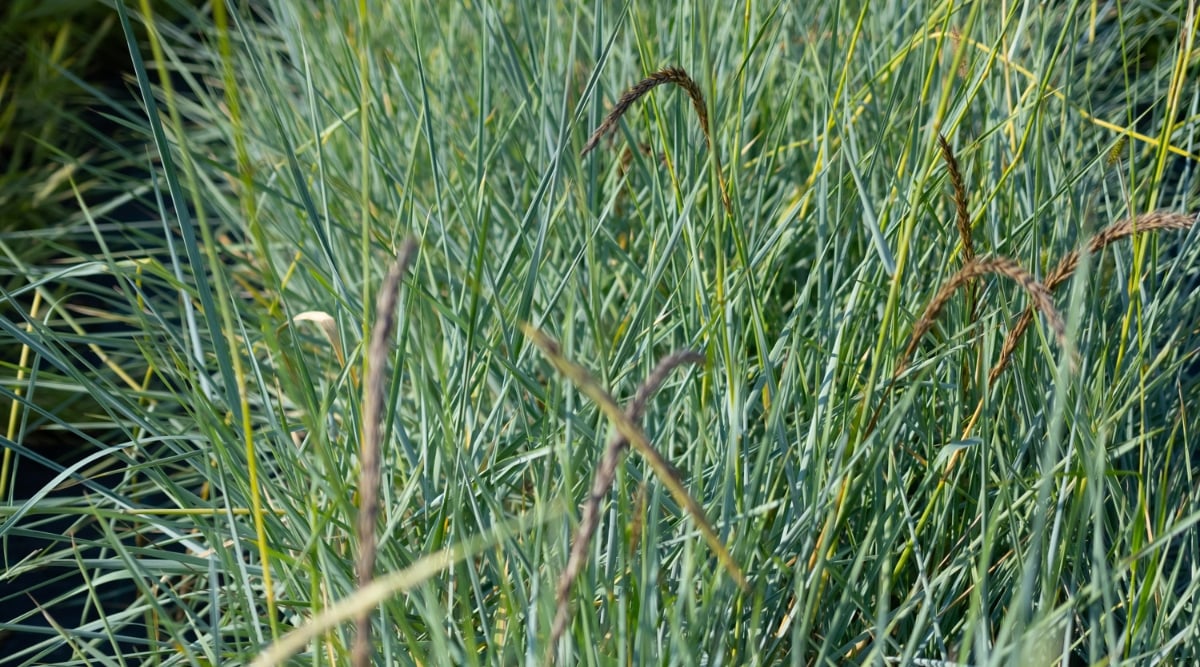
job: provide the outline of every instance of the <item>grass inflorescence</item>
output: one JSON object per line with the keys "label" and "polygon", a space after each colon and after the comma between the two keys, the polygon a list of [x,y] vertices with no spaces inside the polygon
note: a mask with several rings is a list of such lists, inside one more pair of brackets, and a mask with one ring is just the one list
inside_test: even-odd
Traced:
{"label": "grass inflorescence", "polygon": [[938,138],[939,150],[946,164],[953,190],[953,199],[955,206],[955,221],[962,247],[963,262],[970,263],[976,256],[973,238],[967,191],[954,151],[945,136],[939,133]]}
{"label": "grass inflorescence", "polygon": [[[1096,254],[1114,242],[1139,234],[1169,230],[1190,230],[1195,223],[1196,215],[1169,211],[1155,211],[1138,216],[1117,221],[1091,237],[1086,245],[1088,254]],[[1031,323],[1032,310],[1028,310],[1018,318],[1005,339],[998,360],[989,372],[988,383],[994,382],[1009,362],[1018,342]],[[1046,291],[1053,291],[1067,281],[1077,269],[1080,259],[1080,250],[1072,250],[1065,254],[1047,276],[1043,284]]]}
{"label": "grass inflorescence", "polygon": [[[359,589],[365,588],[373,581],[377,549],[376,525],[378,520],[383,441],[382,432],[384,418],[383,406],[388,395],[387,372],[390,345],[396,325],[396,310],[399,287],[417,249],[417,242],[409,238],[403,242],[396,259],[380,286],[375,321],[368,347],[368,370],[364,385],[363,412],[363,434],[358,488],[359,502],[357,525],[358,556],[356,570]],[[351,663],[356,667],[363,667],[372,664],[371,631],[371,616],[368,611],[359,616]]]}
{"label": "grass inflorescence", "polygon": [[1066,325],[1053,300],[1048,288],[1012,259],[998,256],[972,258],[940,287],[914,325],[908,343],[897,362],[893,377],[899,377],[906,369],[921,339],[933,324],[939,314],[958,289],[983,275],[992,274],[1006,277],[1017,283],[1029,296],[1032,302],[1031,310],[1038,311],[1045,317],[1058,342],[1065,347],[1066,341]]}
{"label": "grass inflorescence", "polygon": [[621,119],[635,102],[658,86],[670,83],[679,87],[687,93],[701,128],[707,147],[715,162],[722,203],[727,214],[732,216],[731,204],[725,183],[721,162],[713,141],[708,112],[704,96],[699,86],[682,67],[668,67],[652,73],[632,86],[623,93],[603,120],[591,134],[580,154],[582,158],[597,147],[602,138],[614,130]]}
{"label": "grass inflorescence", "polygon": [[[622,454],[629,445],[629,438],[618,430],[613,433],[605,447],[602,459],[594,474],[591,490],[582,507],[579,527],[573,539],[568,561],[558,580],[555,596],[556,607],[554,619],[551,626],[551,639],[547,649],[552,652],[566,630],[570,617],[570,597],[571,588],[585,565],[589,547],[599,521],[601,504],[612,486]],[[670,372],[681,365],[703,363],[704,357],[692,351],[681,351],[669,355],[660,360],[654,370],[639,387],[626,410],[627,418],[635,425],[639,425],[645,412],[649,400],[666,379]]]}

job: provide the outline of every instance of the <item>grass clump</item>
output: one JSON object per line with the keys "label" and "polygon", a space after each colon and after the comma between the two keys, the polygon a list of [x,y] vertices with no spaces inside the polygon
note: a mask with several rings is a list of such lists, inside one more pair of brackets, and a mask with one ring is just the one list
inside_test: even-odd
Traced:
{"label": "grass clump", "polygon": [[[727,13],[687,3],[438,4],[360,3],[171,4],[171,22],[149,1],[105,6],[128,71],[97,103],[120,131],[91,150],[39,134],[44,174],[69,164],[58,199],[68,231],[46,254],[4,253],[0,343],[7,351],[4,493],[0,514],[0,641],[11,664],[528,664],[949,664],[1189,664],[1198,658],[1196,443],[1190,408],[1200,398],[1194,281],[1197,119],[1188,6],[1135,1],[1109,7],[938,2],[757,5]],[[620,125],[630,134],[628,158],[605,160],[592,151]],[[3,229],[0,240],[10,251],[30,235]],[[1049,336],[1021,337],[1039,315]],[[650,94],[667,84],[687,95]]]}

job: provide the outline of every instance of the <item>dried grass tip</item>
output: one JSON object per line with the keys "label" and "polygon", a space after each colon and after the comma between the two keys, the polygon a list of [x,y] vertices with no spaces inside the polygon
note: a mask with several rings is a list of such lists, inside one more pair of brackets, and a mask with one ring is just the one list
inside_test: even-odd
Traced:
{"label": "dried grass tip", "polygon": [[656,87],[668,83],[672,83],[684,89],[689,96],[703,130],[707,144],[711,144],[708,117],[704,97],[699,87],[683,68],[675,67],[667,67],[649,75],[624,92],[607,116],[591,135],[581,153],[581,158],[591,152],[605,135],[614,130],[621,117],[628,111],[632,104]]}
{"label": "dried grass tip", "polygon": [[894,374],[894,379],[904,372],[923,335],[929,331],[941,310],[959,288],[976,278],[986,274],[995,274],[1005,276],[1015,281],[1029,294],[1034,308],[1042,313],[1060,345],[1065,347],[1065,322],[1055,307],[1048,288],[1009,258],[996,256],[978,258],[968,262],[940,288],[914,326],[911,337]]}

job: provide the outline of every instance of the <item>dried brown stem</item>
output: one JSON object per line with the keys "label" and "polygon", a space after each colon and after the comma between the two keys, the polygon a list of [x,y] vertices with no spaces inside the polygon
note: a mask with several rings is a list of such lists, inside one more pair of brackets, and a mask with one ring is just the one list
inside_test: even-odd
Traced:
{"label": "dried brown stem", "polygon": [[910,341],[901,358],[893,377],[898,378],[905,370],[922,337],[928,332],[941,310],[959,288],[976,278],[989,273],[1006,276],[1019,284],[1031,297],[1035,309],[1041,311],[1062,346],[1065,342],[1065,323],[1055,308],[1048,289],[1011,259],[1000,257],[983,257],[969,261],[941,287],[914,326]]}
{"label": "dried brown stem", "polygon": [[659,85],[673,83],[684,89],[688,93],[702,128],[706,141],[710,142],[710,133],[708,117],[704,97],[697,84],[684,69],[676,67],[668,67],[651,74],[624,92],[607,116],[591,135],[581,153],[581,157],[594,150],[603,136],[614,130],[619,120],[637,100]]}
{"label": "dried brown stem", "polygon": [[[1189,230],[1197,219],[1195,215],[1160,210],[1121,220],[1094,235],[1087,244],[1088,254],[1097,253],[1116,241],[1141,233],[1163,230]],[[998,361],[989,372],[988,381],[990,386],[1004,369],[1010,360],[1018,342],[1031,323],[1033,313],[1032,309],[1027,309],[1018,320],[1004,341]],[[1047,291],[1052,291],[1071,277],[1078,266],[1080,255],[1078,249],[1065,254],[1056,267],[1047,277],[1044,284]]]}
{"label": "dried brown stem", "polygon": [[[601,504],[611,488],[621,456],[629,444],[629,439],[619,431],[614,431],[608,442],[600,465],[595,473],[590,493],[582,508],[581,519],[572,546],[567,565],[561,574],[556,587],[556,612],[552,626],[551,639],[548,650],[552,652],[566,630],[570,619],[570,593],[574,582],[582,571],[587,559],[587,552],[599,522]],[[649,399],[661,386],[671,371],[683,364],[700,364],[705,360],[702,354],[685,350],[676,352],[662,359],[640,387],[626,410],[627,417],[633,424],[640,424]]]}
{"label": "dried brown stem", "polygon": [[[409,238],[403,244],[379,291],[376,310],[376,318],[368,348],[368,369],[364,387],[363,412],[364,431],[360,455],[359,510],[357,519],[358,555],[356,566],[359,590],[365,588],[373,580],[377,548],[375,531],[379,508],[379,489],[381,482],[381,452],[383,399],[387,395],[386,378],[389,345],[396,322],[395,313],[400,283],[417,248],[416,242]],[[372,663],[371,629],[371,610],[357,618],[357,631],[352,649],[352,666],[367,667]]]}
{"label": "dried brown stem", "polygon": [[675,84],[687,92],[700,124],[708,150],[712,153],[716,168],[722,203],[728,215],[732,216],[731,203],[727,193],[720,159],[714,148],[705,99],[698,85],[682,67],[668,67],[652,73],[624,92],[609,113],[591,135],[580,154],[582,158],[594,150],[604,136],[615,129],[620,119],[636,101],[658,86],[669,83]]}
{"label": "dried brown stem", "polygon": [[[968,202],[968,196],[960,168],[953,150],[945,136],[939,132],[937,137],[941,155],[946,164],[953,191],[956,224],[962,248],[961,260],[964,264],[976,258]],[[975,284],[966,287],[966,300],[968,304],[968,325],[973,326],[977,319],[978,301]],[[968,387],[972,371],[969,364],[964,360],[961,371],[962,379],[960,386],[964,389]]]}
{"label": "dried brown stem", "polygon": [[963,247],[963,261],[968,262],[973,260],[976,256],[973,240],[968,204],[968,197],[960,169],[951,146],[945,137],[939,133],[938,141],[942,157],[946,163],[954,194],[954,201],[956,209],[956,224]]}

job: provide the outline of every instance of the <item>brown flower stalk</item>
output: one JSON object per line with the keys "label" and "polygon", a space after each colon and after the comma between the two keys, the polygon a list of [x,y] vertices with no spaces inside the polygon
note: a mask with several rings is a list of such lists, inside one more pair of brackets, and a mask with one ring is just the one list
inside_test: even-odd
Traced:
{"label": "brown flower stalk", "polygon": [[[383,401],[388,392],[386,385],[388,351],[395,325],[395,315],[399,285],[417,248],[416,242],[409,238],[403,244],[379,291],[374,325],[368,347],[368,370],[364,387],[363,412],[364,431],[360,455],[359,510],[357,519],[358,553],[356,567],[359,590],[367,587],[373,579],[377,551],[376,534],[376,523],[379,511],[379,488],[381,484],[381,454]],[[352,664],[356,667],[368,667],[372,662],[371,627],[371,611],[367,610],[356,621],[357,630],[352,649]]]}
{"label": "brown flower stalk", "polygon": [[[694,363],[700,359],[689,353],[680,353],[664,360],[639,391],[627,410],[622,410],[611,396],[585,369],[564,356],[558,343],[532,325],[524,324],[521,330],[547,358],[559,373],[567,378],[597,405],[613,424],[620,437],[615,450],[618,454],[624,446],[621,442],[627,443],[646,460],[653,472],[693,521],[721,565],[743,591],[749,591],[749,584],[742,571],[720,539],[701,506],[686,490],[677,471],[651,444],[639,425],[631,417],[640,417],[646,402],[671,369],[683,363]],[[586,545],[579,547],[578,537],[572,553],[581,550],[586,556]],[[565,621],[558,621],[561,610],[556,614],[555,627],[561,625],[565,630]],[[555,641],[547,646],[547,655],[552,658]]]}
{"label": "brown flower stalk", "polygon": [[[552,651],[566,630],[570,619],[570,593],[574,582],[582,571],[587,559],[587,552],[599,522],[601,504],[611,488],[622,453],[629,447],[629,440],[618,431],[614,431],[607,444],[601,463],[594,476],[590,493],[582,509],[580,523],[573,542],[567,565],[561,574],[556,587],[556,612],[553,623],[549,650]],[[683,364],[701,364],[705,360],[702,354],[686,350],[676,352],[662,359],[652,373],[638,389],[626,411],[629,421],[639,425],[649,399],[658,389],[672,370]]]}
{"label": "brown flower stalk", "polygon": [[1041,311],[1054,333],[1060,345],[1065,345],[1065,323],[1055,307],[1048,289],[1011,259],[1000,257],[984,257],[970,260],[940,288],[914,326],[909,343],[901,357],[893,377],[898,378],[905,370],[922,337],[928,332],[941,310],[959,288],[976,278],[989,273],[1002,275],[1014,280],[1029,294],[1033,302],[1032,308]]}
{"label": "brown flower stalk", "polygon": [[[1098,253],[1113,242],[1138,234],[1161,230],[1186,230],[1192,227],[1196,219],[1196,215],[1164,211],[1155,211],[1132,218],[1123,219],[1094,235],[1087,244],[1088,254]],[[1027,309],[1018,320],[1004,341],[998,361],[989,372],[988,381],[991,385],[1009,362],[1019,340],[1030,324],[1033,316],[1033,309]],[[1078,266],[1080,255],[1079,250],[1073,250],[1065,255],[1053,271],[1047,277],[1043,286],[1051,292],[1071,277]]]}
{"label": "brown flower stalk", "polygon": [[946,163],[954,195],[954,201],[956,209],[956,224],[963,247],[963,262],[969,262],[976,257],[972,236],[971,224],[968,206],[968,198],[963,178],[953,151],[945,136],[939,133],[938,138],[939,147],[943,158]]}
{"label": "brown flower stalk", "polygon": [[[1053,303],[1049,289],[1009,258],[995,256],[971,259],[940,288],[916,322],[906,348],[901,356],[895,371],[866,428],[865,433],[873,432],[887,399],[899,378],[906,369],[920,341],[932,326],[941,310],[959,288],[974,281],[978,277],[991,273],[1005,276],[1015,281],[1029,294],[1033,303],[1028,312],[1030,319],[1034,310],[1041,311],[1054,332],[1060,346],[1065,347],[1065,323]],[[809,559],[810,571],[836,522],[832,521],[825,526]],[[840,517],[848,483],[848,479],[843,485],[838,501],[836,517]],[[901,561],[906,560],[910,552],[906,549]]]}
{"label": "brown flower stalk", "polygon": [[722,202],[727,214],[732,215],[731,203],[727,193],[720,159],[714,148],[704,96],[698,85],[682,67],[667,67],[651,74],[637,83],[622,94],[612,109],[591,135],[580,154],[582,158],[594,150],[604,136],[615,129],[620,119],[636,101],[658,86],[669,83],[675,84],[687,92],[700,124],[708,149],[713,156],[715,163]]}

